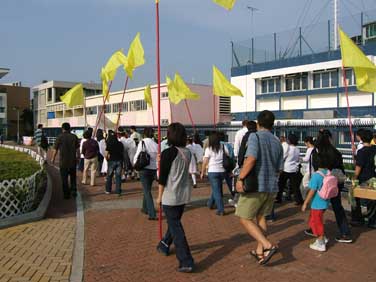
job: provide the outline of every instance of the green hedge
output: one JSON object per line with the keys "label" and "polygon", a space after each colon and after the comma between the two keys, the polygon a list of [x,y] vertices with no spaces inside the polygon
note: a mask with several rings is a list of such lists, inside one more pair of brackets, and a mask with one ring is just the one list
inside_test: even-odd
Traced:
{"label": "green hedge", "polygon": [[12,179],[25,178],[30,176],[39,170],[40,170],[40,166],[31,156],[27,154],[22,152],[16,151],[10,149],[0,148],[0,181]]}

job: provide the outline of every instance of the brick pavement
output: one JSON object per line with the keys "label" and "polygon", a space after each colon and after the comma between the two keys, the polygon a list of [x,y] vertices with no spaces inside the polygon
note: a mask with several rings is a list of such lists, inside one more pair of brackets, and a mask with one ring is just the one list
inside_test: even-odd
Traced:
{"label": "brick pavement", "polygon": [[[270,225],[270,238],[279,244],[281,252],[273,258],[272,263],[267,267],[258,266],[248,253],[255,245],[241,227],[238,220],[233,214],[233,208],[226,206],[227,216],[219,217],[212,211],[207,209],[202,202],[189,207],[183,218],[183,222],[197,267],[195,274],[181,274],[176,272],[177,262],[174,254],[168,257],[161,256],[155,249],[158,239],[158,222],[150,221],[136,208],[119,208],[117,202],[142,196],[139,182],[123,183],[124,196],[103,195],[103,186],[93,187],[85,186],[82,190],[86,203],[102,202],[102,205],[94,205],[85,212],[85,253],[84,282],[105,281],[290,281],[310,281],[314,280],[325,281],[374,281],[376,273],[376,231],[363,228],[353,228],[356,243],[348,245],[335,243],[336,227],[333,213],[329,210],[326,214],[326,226],[330,240],[328,252],[322,254],[307,248],[311,240],[301,232],[306,228],[308,213],[302,214],[294,205],[283,205],[277,209],[278,220]],[[194,189],[194,195],[201,197],[210,195],[207,185],[201,183],[198,189]]]}
{"label": "brick pavement", "polygon": [[[59,182],[55,182],[53,186],[52,198],[45,219],[37,222],[0,230],[0,282],[17,281],[48,282],[61,281],[68,282],[71,270],[73,245],[74,244],[76,217],[75,200],[62,200],[63,196]],[[58,179],[58,172],[50,166],[49,171],[52,173],[53,179]]]}

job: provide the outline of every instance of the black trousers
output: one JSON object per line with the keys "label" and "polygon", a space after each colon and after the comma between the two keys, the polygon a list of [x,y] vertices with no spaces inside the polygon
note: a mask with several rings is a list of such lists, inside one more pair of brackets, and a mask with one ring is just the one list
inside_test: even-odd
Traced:
{"label": "black trousers", "polygon": [[277,200],[281,201],[282,199],[283,192],[286,186],[287,181],[290,180],[290,183],[291,189],[294,195],[295,201],[298,204],[302,204],[303,200],[300,189],[300,185],[302,178],[302,176],[300,172],[289,173],[287,172],[281,172],[280,176],[278,181],[279,191],[277,195]]}
{"label": "black trousers", "polygon": [[175,206],[169,206],[163,205],[163,210],[165,214],[167,219],[168,227],[166,234],[162,240],[169,246],[174,242],[176,252],[176,256],[179,262],[179,267],[186,266],[184,267],[193,266],[194,263],[187,240],[185,234],[181,221],[184,210],[185,205]]}
{"label": "black trousers", "polygon": [[[71,195],[71,193],[75,193],[77,191],[76,180],[76,167],[71,167],[73,168],[60,168],[60,173],[62,181],[62,187],[65,198],[66,197]],[[70,186],[69,188],[68,181],[68,176],[70,179]]]}

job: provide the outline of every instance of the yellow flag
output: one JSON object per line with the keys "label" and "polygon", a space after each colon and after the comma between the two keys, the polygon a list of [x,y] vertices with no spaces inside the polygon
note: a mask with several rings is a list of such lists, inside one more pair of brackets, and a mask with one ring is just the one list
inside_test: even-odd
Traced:
{"label": "yellow flag", "polygon": [[182,78],[177,72],[175,75],[174,82],[174,84],[176,89],[184,98],[185,99],[197,100],[200,99],[200,95],[191,91]]}
{"label": "yellow flag", "polygon": [[128,76],[132,79],[133,77],[133,73],[134,69],[144,64],[145,62],[144,55],[144,51],[140,38],[140,33],[139,34],[138,32],[136,36],[132,42],[128,51],[126,63],[125,62],[124,68]]}
{"label": "yellow flag", "polygon": [[341,51],[343,66],[346,67],[352,67],[354,70],[356,78],[356,85],[358,90],[366,92],[376,92],[376,66],[372,63],[355,43],[339,28]]}
{"label": "yellow flag", "polygon": [[109,78],[104,68],[102,68],[101,72],[102,88],[102,95],[107,99],[105,100],[109,101],[109,92],[108,94],[109,89],[108,85],[109,81]]}
{"label": "yellow flag", "polygon": [[231,10],[233,7],[236,1],[237,0],[213,0],[213,2],[223,7],[228,10]]}
{"label": "yellow flag", "polygon": [[232,96],[243,96],[242,91],[230,83],[217,67],[213,65],[213,86],[214,92],[213,94],[217,96],[227,97]]}
{"label": "yellow flag", "polygon": [[116,76],[117,70],[121,65],[125,65],[127,60],[126,56],[123,54],[122,50],[117,50],[119,51],[114,52],[108,61],[104,68],[104,72],[105,72],[107,76],[109,81],[114,80],[115,76]]}
{"label": "yellow flag", "polygon": [[60,97],[61,101],[65,103],[68,107],[78,106],[79,105],[83,105],[84,103],[84,99],[83,86],[81,83],[76,85],[68,91],[62,96]]}
{"label": "yellow flag", "polygon": [[182,99],[183,101],[184,97],[181,93],[180,94],[177,90],[174,82],[167,76],[166,75],[166,80],[168,91],[168,97],[171,103],[176,104],[178,104]]}
{"label": "yellow flag", "polygon": [[156,0],[156,3],[159,3],[159,0]]}
{"label": "yellow flag", "polygon": [[145,89],[144,92],[144,99],[149,106],[151,107],[153,106],[152,103],[151,89],[149,84],[148,84]]}

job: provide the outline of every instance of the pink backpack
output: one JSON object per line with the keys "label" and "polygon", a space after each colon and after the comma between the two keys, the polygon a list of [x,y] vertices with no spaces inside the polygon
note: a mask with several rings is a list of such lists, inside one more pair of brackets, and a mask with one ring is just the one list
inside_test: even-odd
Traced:
{"label": "pink backpack", "polygon": [[328,169],[328,173],[326,175],[320,171],[316,171],[322,176],[323,176],[323,184],[320,190],[318,190],[318,194],[322,199],[327,200],[333,198],[337,196],[339,192],[338,189],[338,181],[336,177],[332,175],[330,171]]}

